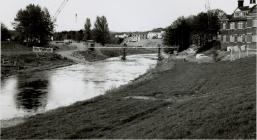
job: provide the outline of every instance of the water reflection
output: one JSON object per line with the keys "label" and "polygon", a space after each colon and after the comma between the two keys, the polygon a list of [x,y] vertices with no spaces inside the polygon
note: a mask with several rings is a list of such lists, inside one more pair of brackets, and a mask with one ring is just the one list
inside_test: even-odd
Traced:
{"label": "water reflection", "polygon": [[40,107],[42,109],[46,107],[47,101],[47,94],[48,92],[44,89],[47,89],[48,84],[48,80],[29,81],[23,82],[18,76],[18,79],[19,83],[17,88],[19,92],[16,96],[16,105],[18,109],[22,109],[27,111],[30,112],[35,112],[39,110]]}
{"label": "water reflection", "polygon": [[31,115],[60,107],[69,105],[75,102],[92,98],[105,93],[106,90],[125,84],[142,74],[145,73],[148,68],[156,64],[156,55],[151,55],[136,55],[127,57],[127,62],[120,61],[120,58],[113,58],[103,61],[87,64],[78,64],[67,67],[56,69],[50,71],[36,72],[9,77],[7,79],[3,79],[1,83],[0,105],[1,109],[1,120],[24,116]]}

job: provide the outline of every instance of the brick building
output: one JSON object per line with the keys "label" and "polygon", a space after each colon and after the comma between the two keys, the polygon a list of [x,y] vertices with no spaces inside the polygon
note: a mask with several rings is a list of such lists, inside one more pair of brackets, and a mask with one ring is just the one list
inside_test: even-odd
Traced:
{"label": "brick building", "polygon": [[250,0],[250,4],[247,6],[244,5],[244,0],[238,0],[238,6],[232,15],[224,15],[222,19],[221,20],[221,24],[220,35],[219,35],[221,43],[221,47],[225,50],[227,47],[240,46],[244,46],[252,49],[256,49],[257,43],[257,9],[256,0]]}

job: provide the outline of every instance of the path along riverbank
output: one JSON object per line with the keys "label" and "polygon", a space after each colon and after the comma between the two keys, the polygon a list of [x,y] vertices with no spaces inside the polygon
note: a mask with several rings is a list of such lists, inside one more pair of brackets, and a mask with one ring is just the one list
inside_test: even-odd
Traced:
{"label": "path along riverbank", "polygon": [[236,60],[232,62],[226,61],[214,63],[206,63],[200,64],[181,61],[167,61],[165,66],[151,70],[133,82],[125,86],[108,91],[105,95],[86,101],[79,102],[67,107],[64,107],[28,118],[26,122],[13,127],[5,128],[1,129],[1,138],[23,138],[21,139],[36,138],[222,138],[226,139],[231,138],[256,138],[256,56]]}

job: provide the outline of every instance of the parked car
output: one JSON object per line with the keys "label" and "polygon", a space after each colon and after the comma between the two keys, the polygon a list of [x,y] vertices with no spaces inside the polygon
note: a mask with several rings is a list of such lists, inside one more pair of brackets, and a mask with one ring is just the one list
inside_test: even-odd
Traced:
{"label": "parked car", "polygon": [[203,54],[197,54],[196,57],[196,59],[208,59],[209,57]]}

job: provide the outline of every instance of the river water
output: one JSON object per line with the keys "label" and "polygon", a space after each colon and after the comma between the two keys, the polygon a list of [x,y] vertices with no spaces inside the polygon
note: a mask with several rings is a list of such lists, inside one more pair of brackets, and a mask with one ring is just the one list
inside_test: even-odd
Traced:
{"label": "river water", "polygon": [[2,80],[1,82],[0,105],[0,120],[5,120],[20,117],[29,116],[40,113],[60,107],[70,105],[76,102],[92,98],[104,94],[108,90],[127,83],[147,71],[150,67],[154,67],[157,62],[156,54],[143,54],[139,55],[135,55],[127,56],[127,61],[121,61],[118,57],[92,63],[84,64],[78,64],[66,67],[45,71],[15,75]]}

